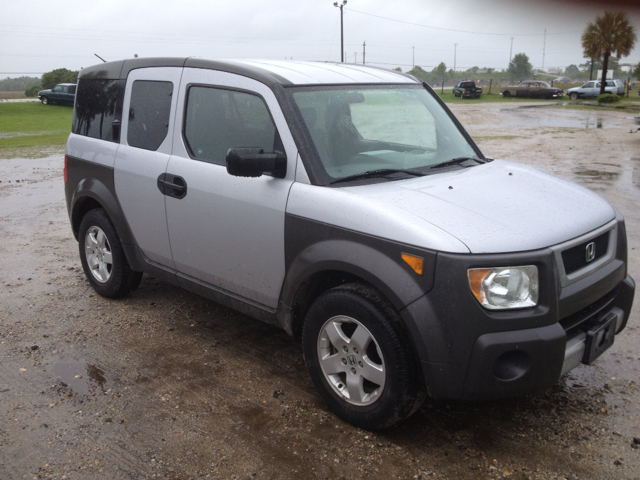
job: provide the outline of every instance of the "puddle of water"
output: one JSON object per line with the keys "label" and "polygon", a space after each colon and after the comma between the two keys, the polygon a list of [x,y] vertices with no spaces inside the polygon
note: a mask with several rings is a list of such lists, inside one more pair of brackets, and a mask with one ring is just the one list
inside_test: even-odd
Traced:
{"label": "puddle of water", "polygon": [[632,175],[632,183],[638,187],[640,187],[640,157],[635,157],[637,158],[633,158],[630,160],[634,161]]}
{"label": "puddle of water", "polygon": [[620,173],[618,172],[607,172],[598,170],[590,169],[574,169],[573,173],[579,176],[592,181],[597,182],[610,182],[615,181],[619,177]]}
{"label": "puddle of water", "polygon": [[105,376],[105,372],[96,366],[80,360],[63,360],[53,365],[52,370],[53,376],[63,382],[70,388],[78,394],[88,396],[94,396],[105,392],[106,388],[107,380]]}
{"label": "puddle of water", "polygon": [[537,115],[532,112],[510,110],[510,119],[509,123],[493,124],[482,124],[482,128],[501,128],[503,127],[512,128],[515,123],[521,128],[542,127],[585,129],[601,129],[620,128],[613,122],[610,123],[603,120],[603,118],[595,116],[587,116],[586,119],[583,115],[577,116],[572,114],[572,112],[554,111],[554,115]]}

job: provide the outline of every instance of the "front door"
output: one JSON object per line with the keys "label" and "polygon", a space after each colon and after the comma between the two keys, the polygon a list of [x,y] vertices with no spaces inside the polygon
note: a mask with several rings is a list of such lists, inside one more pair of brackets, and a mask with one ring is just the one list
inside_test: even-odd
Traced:
{"label": "front door", "polygon": [[[179,93],[173,154],[167,168],[167,179],[184,186],[181,191],[167,191],[166,200],[168,229],[175,268],[187,278],[196,279],[223,293],[229,293],[270,308],[276,308],[285,273],[284,228],[286,203],[295,173],[297,151],[275,96],[266,85],[243,76],[209,70],[185,68]],[[242,178],[228,174],[226,168],[226,151],[234,147],[261,147],[265,152],[284,151],[287,156],[287,172],[284,179],[266,175],[256,178]]]}

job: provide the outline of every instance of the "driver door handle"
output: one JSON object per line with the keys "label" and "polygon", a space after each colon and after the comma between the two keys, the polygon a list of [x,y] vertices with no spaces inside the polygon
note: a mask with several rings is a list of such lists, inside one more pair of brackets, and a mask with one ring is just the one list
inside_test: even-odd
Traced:
{"label": "driver door handle", "polygon": [[183,177],[167,173],[163,173],[158,177],[157,182],[158,188],[162,194],[178,199],[181,199],[185,197],[187,193],[187,184]]}

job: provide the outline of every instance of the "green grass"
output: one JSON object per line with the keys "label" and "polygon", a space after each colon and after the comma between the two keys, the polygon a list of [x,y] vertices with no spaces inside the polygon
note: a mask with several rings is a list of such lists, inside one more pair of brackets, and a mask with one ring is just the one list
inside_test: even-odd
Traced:
{"label": "green grass", "polygon": [[66,143],[71,127],[73,109],[69,106],[55,105],[43,105],[38,102],[21,102],[17,103],[0,103],[0,158],[7,158],[19,156],[33,156],[33,152],[41,148],[62,147]]}

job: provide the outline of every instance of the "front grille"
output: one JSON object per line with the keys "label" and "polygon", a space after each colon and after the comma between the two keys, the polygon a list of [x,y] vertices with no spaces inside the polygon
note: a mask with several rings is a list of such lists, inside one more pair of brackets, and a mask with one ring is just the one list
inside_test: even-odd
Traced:
{"label": "front grille", "polygon": [[[608,250],[610,233],[609,231],[595,238],[582,243],[566,250],[561,253],[565,272],[568,275],[586,266],[590,263],[606,255]],[[595,246],[595,255],[593,259],[588,262],[587,263],[586,254],[587,245],[593,242]]]}

